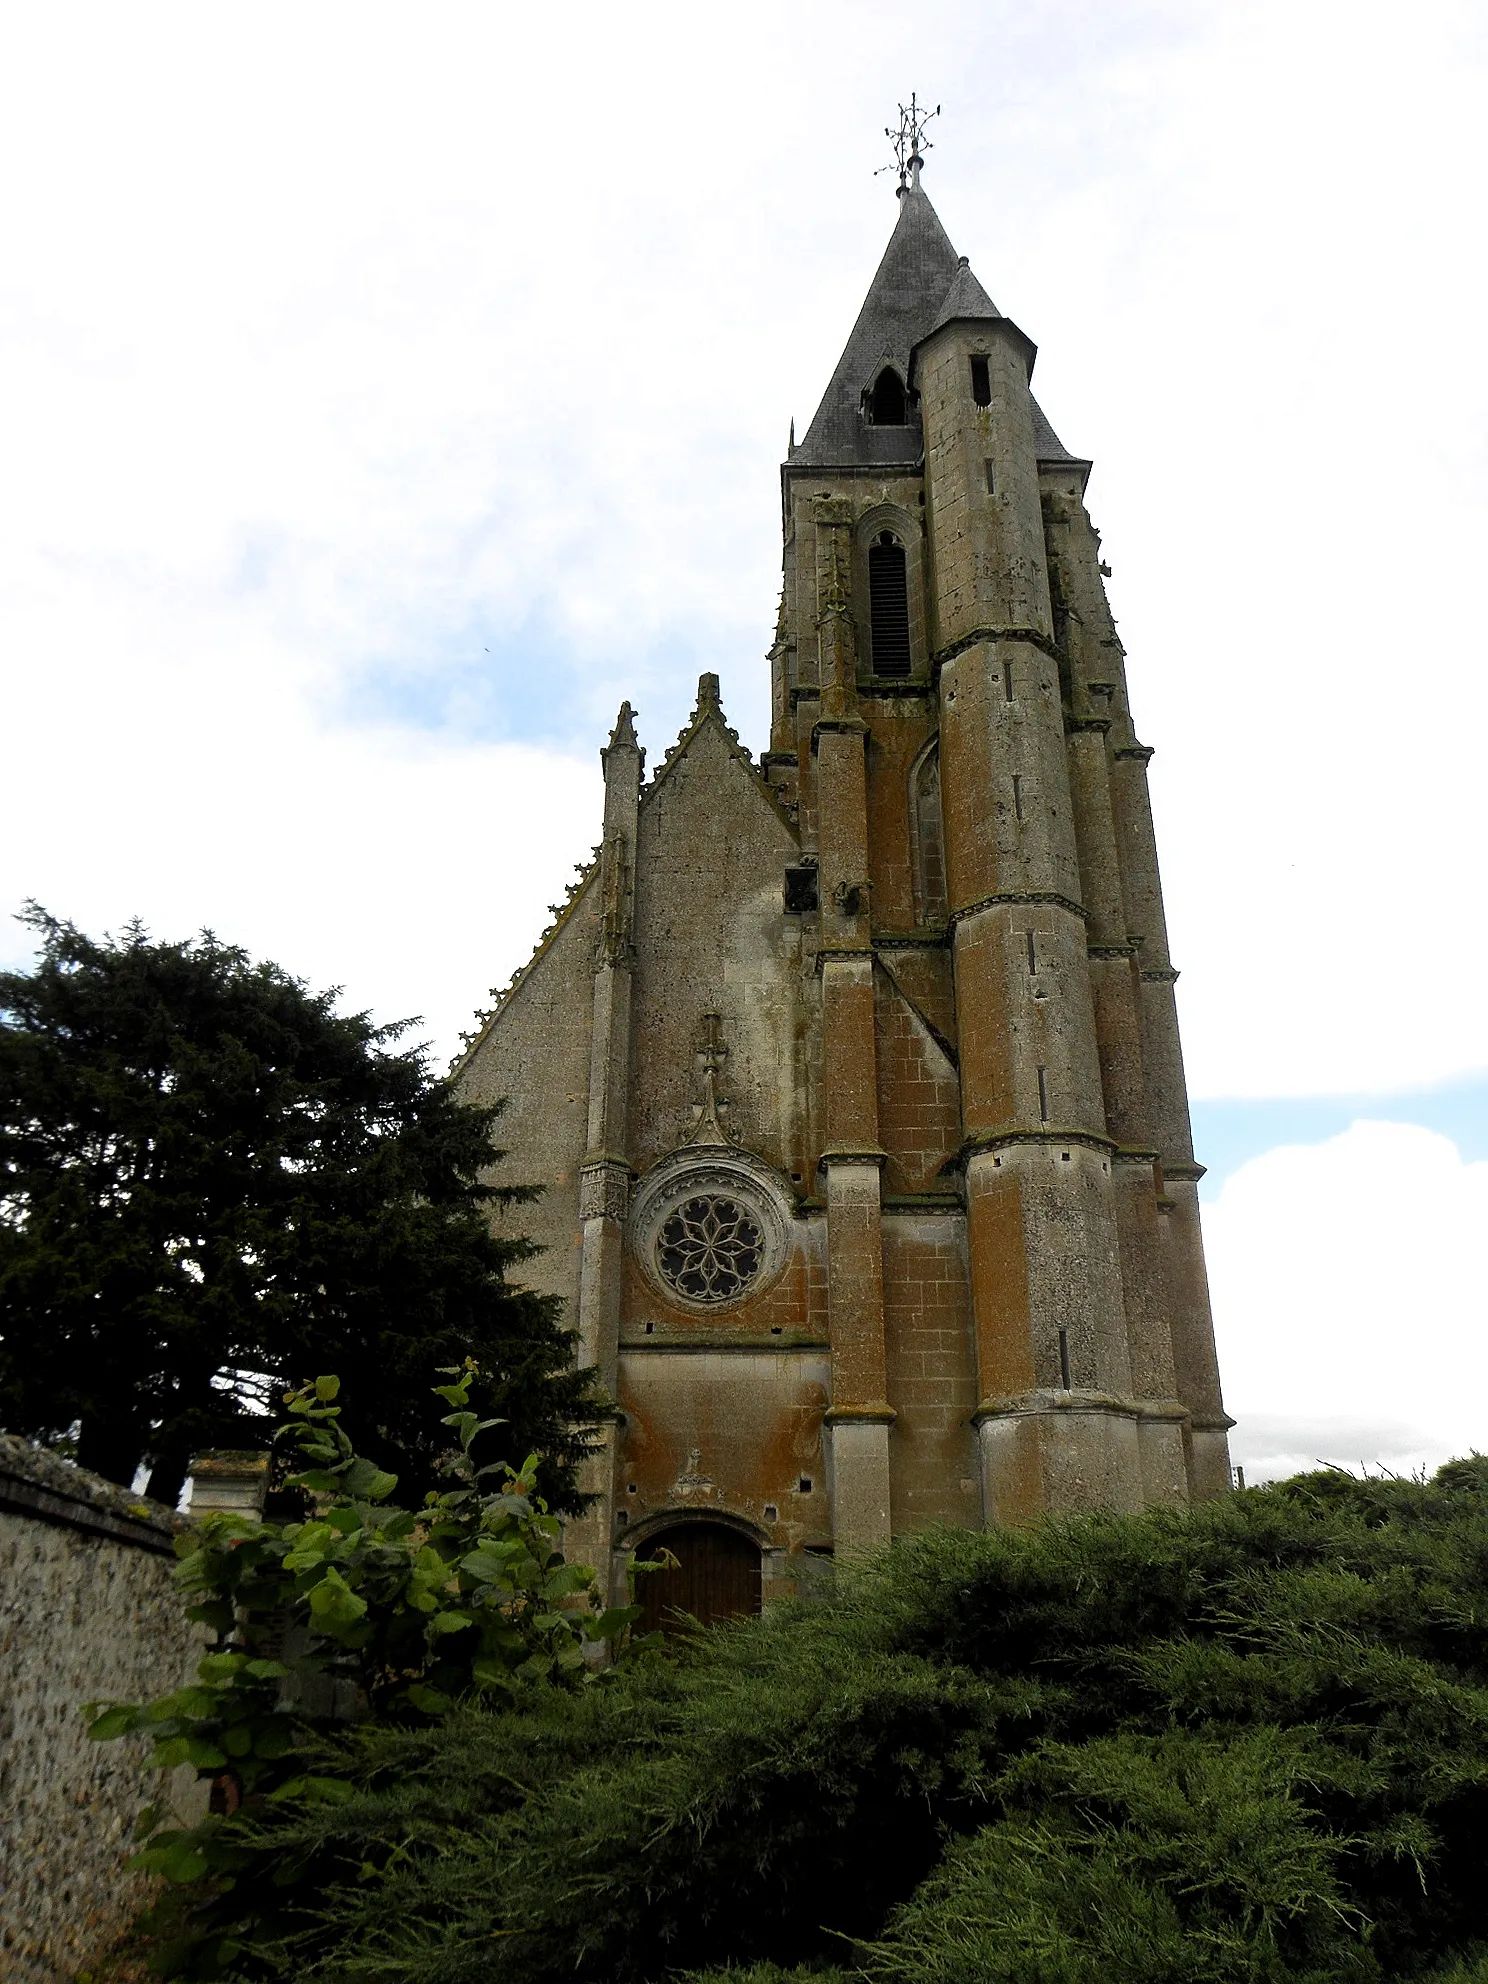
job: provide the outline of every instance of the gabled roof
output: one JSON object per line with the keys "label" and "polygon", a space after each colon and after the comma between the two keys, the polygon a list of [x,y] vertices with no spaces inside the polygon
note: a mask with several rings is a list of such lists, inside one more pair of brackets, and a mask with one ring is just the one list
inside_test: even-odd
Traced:
{"label": "gabled roof", "polygon": [[[962,256],[958,256],[916,174],[902,191],[896,225],[829,386],[802,442],[793,450],[789,465],[816,468],[916,464],[924,448],[917,408],[903,427],[872,427],[862,415],[862,395],[886,362],[894,365],[907,384],[914,347],[951,320],[999,319],[1001,314]],[[1039,460],[1076,460],[1065,450],[1035,402],[1034,423]]]}
{"label": "gabled roof", "polygon": [[729,725],[722,710],[718,676],[710,672],[699,676],[697,701],[691,718],[667,752],[651,780],[640,789],[640,805],[643,810],[650,804],[705,728],[713,725],[724,740],[731,759],[737,763],[791,835],[799,841],[799,825],[761,771],[748,748],[740,742],[736,728]]}

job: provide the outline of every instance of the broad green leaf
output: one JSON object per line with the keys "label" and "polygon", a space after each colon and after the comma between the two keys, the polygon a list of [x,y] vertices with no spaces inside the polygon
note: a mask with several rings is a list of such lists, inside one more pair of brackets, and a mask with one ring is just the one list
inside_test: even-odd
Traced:
{"label": "broad green leaf", "polygon": [[463,1630],[473,1623],[472,1615],[468,1612],[450,1609],[438,1613],[429,1620],[427,1631],[434,1636],[442,1636]]}
{"label": "broad green leaf", "polygon": [[203,1657],[198,1665],[198,1674],[203,1681],[212,1684],[231,1683],[249,1663],[249,1657],[242,1652],[211,1653]]}
{"label": "broad green leaf", "polygon": [[313,1622],[318,1630],[333,1636],[356,1625],[367,1613],[367,1602],[349,1587],[344,1578],[335,1569],[329,1569],[319,1583],[312,1587],[307,1594]]}
{"label": "broad green leaf", "polygon": [[151,1854],[154,1869],[173,1884],[184,1885],[201,1880],[207,1874],[209,1864],[206,1856],[197,1846],[184,1839],[173,1843],[157,1854]]}
{"label": "broad green leaf", "polygon": [[405,1692],[408,1700],[416,1707],[429,1714],[442,1715],[452,1706],[452,1698],[439,1689],[424,1683],[412,1683]]}
{"label": "broad green leaf", "polygon": [[102,1713],[88,1726],[87,1735],[93,1741],[105,1741],[112,1740],[135,1729],[140,1711],[133,1706],[113,1706]]}
{"label": "broad green leaf", "polygon": [[340,1380],[336,1375],[319,1376],[315,1381],[314,1388],[316,1397],[323,1402],[328,1402],[336,1398],[340,1389]]}

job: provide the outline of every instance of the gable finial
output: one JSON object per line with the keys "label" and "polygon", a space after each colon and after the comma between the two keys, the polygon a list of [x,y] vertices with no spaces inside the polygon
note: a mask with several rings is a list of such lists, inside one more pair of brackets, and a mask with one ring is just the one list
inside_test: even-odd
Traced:
{"label": "gable finial", "polygon": [[[933,147],[924,135],[929,122],[940,114],[942,108],[938,103],[932,111],[919,106],[913,91],[910,106],[899,105],[900,124],[897,132],[891,127],[885,127],[885,136],[891,140],[898,177],[898,192],[901,197],[913,185],[918,185],[918,176],[924,162],[923,152]],[[892,168],[885,166],[878,169],[876,176]]]}

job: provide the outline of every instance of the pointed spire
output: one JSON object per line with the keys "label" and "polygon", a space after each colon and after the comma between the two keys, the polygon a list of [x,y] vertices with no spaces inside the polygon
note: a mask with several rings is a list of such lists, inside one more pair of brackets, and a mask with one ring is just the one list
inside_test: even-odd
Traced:
{"label": "pointed spire", "polygon": [[957,255],[916,173],[912,171],[900,192],[897,222],[829,387],[793,459],[811,466],[918,460],[922,439],[917,417],[905,427],[869,427],[861,412],[863,394],[887,362],[907,385],[912,347],[923,338],[958,269]]}
{"label": "pointed spire", "polygon": [[612,749],[617,747],[639,749],[633,725],[634,712],[628,700],[622,702],[607,747]]}
{"label": "pointed spire", "polygon": [[[885,364],[894,366],[905,386],[911,385],[911,362],[916,346],[951,320],[1005,320],[962,256],[958,256],[920,183],[917,159],[906,161],[906,181],[898,190],[900,208],[897,222],[828,389],[804,437],[787,461],[810,469],[917,464],[924,446],[917,405],[911,405],[906,426],[871,426],[864,417],[863,398]],[[1062,446],[1035,401],[1033,409],[1038,460],[1079,461]]]}
{"label": "pointed spire", "polygon": [[970,268],[967,257],[962,256],[938,312],[925,335],[931,335],[952,321],[998,319],[1001,315]]}
{"label": "pointed spire", "polygon": [[722,716],[719,678],[716,673],[702,673],[699,678],[696,704],[692,718],[693,723],[699,722],[710,710]]}
{"label": "pointed spire", "polygon": [[645,757],[644,749],[639,746],[634,728],[632,707],[628,701],[622,702],[616,722],[606,746],[600,752],[602,769],[608,773],[611,752],[630,752],[638,758],[643,770]]}

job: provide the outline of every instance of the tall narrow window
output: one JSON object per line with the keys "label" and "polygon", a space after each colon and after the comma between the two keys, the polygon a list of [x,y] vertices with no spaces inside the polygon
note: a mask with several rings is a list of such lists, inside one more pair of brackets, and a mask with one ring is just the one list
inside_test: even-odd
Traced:
{"label": "tall narrow window", "polygon": [[970,361],[973,399],[978,406],[988,406],[991,402],[991,390],[988,358],[984,356],[973,356]]}
{"label": "tall narrow window", "polygon": [[917,923],[943,923],[947,917],[947,910],[938,744],[933,741],[916,760],[910,774],[910,819],[914,872]]}
{"label": "tall narrow window", "polygon": [[869,395],[869,415],[871,423],[876,426],[903,426],[907,424],[907,398],[904,384],[893,367],[885,366],[876,379]]}
{"label": "tall narrow window", "polygon": [[906,553],[893,534],[885,530],[868,548],[870,602],[872,666],[878,676],[907,677],[911,670]]}

